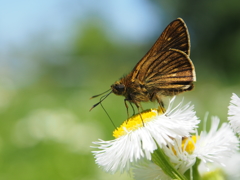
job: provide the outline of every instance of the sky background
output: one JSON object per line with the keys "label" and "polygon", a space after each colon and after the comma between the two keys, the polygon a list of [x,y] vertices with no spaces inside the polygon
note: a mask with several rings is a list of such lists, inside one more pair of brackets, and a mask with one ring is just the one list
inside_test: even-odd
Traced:
{"label": "sky background", "polygon": [[160,18],[155,18],[158,13],[154,13],[154,7],[142,0],[139,1],[135,0],[131,1],[125,0],[109,1],[111,0],[104,0],[100,2],[95,0],[84,1],[70,0],[51,0],[47,1],[35,0],[26,0],[22,1],[10,0],[9,1],[3,0],[0,7],[0,19],[1,24],[0,31],[0,40],[1,38],[0,46],[1,52],[7,50],[13,46],[21,46],[29,41],[32,37],[41,33],[46,32],[49,34],[49,40],[58,43],[66,40],[71,33],[72,29],[76,22],[80,22],[84,23],[86,19],[92,16],[100,16],[105,19],[108,25],[109,33],[115,36],[121,35],[125,38],[130,38],[134,41],[142,41],[147,38],[148,38],[152,31],[156,29],[156,21]]}

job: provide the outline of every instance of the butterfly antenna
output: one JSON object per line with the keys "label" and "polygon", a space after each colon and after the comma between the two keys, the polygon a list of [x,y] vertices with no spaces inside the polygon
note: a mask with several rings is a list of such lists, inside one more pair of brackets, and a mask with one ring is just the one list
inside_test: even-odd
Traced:
{"label": "butterfly antenna", "polygon": [[97,97],[106,93],[112,89],[110,89],[106,91],[97,95],[92,96],[90,99]]}
{"label": "butterfly antenna", "polygon": [[[117,129],[117,128],[114,123],[113,121],[103,106],[101,102],[100,103],[100,104],[103,109],[107,115],[115,129]],[[104,99],[105,99],[105,98],[104,97]]]}
{"label": "butterfly antenna", "polygon": [[[99,102],[93,105],[92,108],[89,111],[91,111],[94,108],[99,105],[104,100],[112,93],[112,91],[110,92],[109,93],[101,97]],[[96,98],[97,96],[101,95],[100,93],[99,95],[96,95]],[[105,92],[104,93],[108,92],[109,90]],[[103,94],[103,93],[102,93]],[[94,96],[93,97],[94,97]]]}

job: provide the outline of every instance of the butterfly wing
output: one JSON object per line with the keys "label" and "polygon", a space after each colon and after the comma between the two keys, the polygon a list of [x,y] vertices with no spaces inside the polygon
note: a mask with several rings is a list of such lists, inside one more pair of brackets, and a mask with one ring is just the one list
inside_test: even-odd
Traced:
{"label": "butterfly wing", "polygon": [[162,33],[151,49],[153,51],[149,52],[153,55],[159,52],[160,51],[169,50],[167,49],[172,48],[180,50],[184,52],[188,55],[190,55],[190,42],[189,33],[186,24],[180,17],[169,24]]}
{"label": "butterfly wing", "polygon": [[190,54],[190,42],[189,35],[186,24],[184,22],[180,17],[172,22],[168,25],[155,43],[145,56],[140,60],[134,68],[131,74],[131,81],[134,82],[136,78],[137,79],[143,82],[147,75],[146,70],[150,68],[155,62],[159,57],[163,51],[168,51],[170,48],[175,49],[182,51],[187,55],[189,56]]}
{"label": "butterfly wing", "polygon": [[174,92],[178,93],[176,92],[183,92],[181,91],[191,90],[193,86],[192,82],[196,81],[195,69],[193,64],[188,55],[182,51],[175,49],[170,49],[167,51],[163,51],[159,53],[158,58],[157,57],[148,68],[148,69],[145,74],[146,76],[144,80],[145,85],[149,92],[153,92],[162,91],[164,95],[169,95]]}

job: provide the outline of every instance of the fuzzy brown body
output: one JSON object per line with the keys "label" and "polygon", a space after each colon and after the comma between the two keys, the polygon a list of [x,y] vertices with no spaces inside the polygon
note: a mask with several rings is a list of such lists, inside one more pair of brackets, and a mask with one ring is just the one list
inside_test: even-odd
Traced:
{"label": "fuzzy brown body", "polygon": [[188,87],[190,88],[184,89],[174,89],[176,88],[168,89],[161,89],[161,87],[155,86],[147,83],[141,82],[138,80],[133,81],[135,82],[128,81],[127,77],[125,77],[120,80],[121,83],[125,84],[126,88],[126,92],[123,95],[126,99],[127,100],[133,103],[146,102],[151,101],[153,102],[157,100],[160,104],[161,100],[161,96],[171,96],[176,95],[182,92],[191,90],[193,88],[193,84]]}
{"label": "fuzzy brown body", "polygon": [[178,18],[167,26],[166,28],[158,39],[153,46],[141,60],[137,64],[129,74],[114,83],[111,87],[113,93],[117,95],[121,95],[125,97],[125,100],[135,104],[139,107],[140,102],[144,102],[153,101],[157,100],[159,104],[163,104],[161,98],[163,96],[171,96],[176,95],[182,92],[192,90],[193,88],[193,82],[196,81],[195,69],[193,64],[190,58],[190,40],[187,28],[183,20]]}
{"label": "fuzzy brown body", "polygon": [[146,102],[150,100],[152,101],[153,100],[151,96],[152,92],[149,92],[149,90],[147,90],[145,83],[141,82],[137,79],[133,82],[130,80],[129,75],[125,77],[124,77],[119,81],[117,81],[121,84],[125,84],[123,85],[127,88],[126,89],[122,95],[125,96],[126,100],[127,100],[134,103],[142,102]]}
{"label": "fuzzy brown body", "polygon": [[[162,89],[160,84],[160,86],[157,86],[152,83],[146,82],[142,82],[137,79],[136,78],[133,82],[129,77],[131,74],[122,78],[111,86],[112,88],[112,92],[117,95],[123,95],[127,101],[128,101],[137,105],[141,102],[146,102],[151,101],[153,102],[157,100],[159,104],[162,104],[161,96],[171,96],[176,95],[182,92],[192,90],[194,86],[192,83],[187,83],[189,84],[182,85],[182,88],[174,88]],[[125,89],[122,93],[117,92],[114,87],[118,86],[120,84],[124,85]],[[162,87],[168,87],[171,85],[167,84],[162,84]]]}

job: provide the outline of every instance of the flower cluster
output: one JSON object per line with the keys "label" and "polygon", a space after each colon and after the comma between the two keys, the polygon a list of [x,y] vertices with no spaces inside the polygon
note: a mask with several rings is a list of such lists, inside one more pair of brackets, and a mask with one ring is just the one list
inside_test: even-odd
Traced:
{"label": "flower cluster", "polygon": [[[214,165],[216,167],[226,165],[226,160],[237,154],[239,142],[239,140],[235,134],[240,132],[240,100],[234,93],[229,108],[229,119],[230,123],[222,123],[220,127],[220,121],[218,117],[212,117],[209,131],[204,130],[199,133],[197,130],[200,121],[197,117],[193,106],[189,103],[183,106],[183,102],[173,107],[175,97],[171,99],[166,110],[162,108],[146,110],[139,114],[135,115],[128,119],[118,128],[113,132],[114,140],[106,141],[100,140],[94,143],[97,150],[93,151],[96,163],[100,167],[107,172],[111,173],[122,172],[133,172],[134,179],[141,180],[145,180],[152,179],[156,180],[161,179],[199,179],[212,170]],[[205,167],[206,171],[201,170],[200,167]]]}

